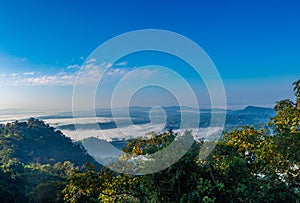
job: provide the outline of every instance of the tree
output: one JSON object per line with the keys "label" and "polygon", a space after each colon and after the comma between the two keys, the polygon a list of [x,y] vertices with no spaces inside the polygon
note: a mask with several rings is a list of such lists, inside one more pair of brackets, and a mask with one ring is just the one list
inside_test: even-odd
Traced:
{"label": "tree", "polygon": [[300,190],[300,171],[299,173],[300,163],[300,111],[293,107],[288,107],[278,111],[277,110],[277,115],[271,119],[270,125],[274,130],[272,138],[272,145],[269,145],[269,147],[272,151],[272,155],[273,159],[272,168],[276,169],[276,173],[281,174],[281,178],[285,180],[290,186],[296,189]]}
{"label": "tree", "polygon": [[48,203],[62,203],[64,202],[63,195],[62,191],[64,187],[65,186],[63,181],[48,181],[45,183],[41,183],[36,186],[27,196],[29,200],[28,201],[28,202],[33,203],[41,203],[39,202]]}
{"label": "tree", "polygon": [[296,81],[293,83],[294,89],[293,87],[294,91],[294,95],[296,96],[296,107],[299,111],[300,109],[300,79]]}
{"label": "tree", "polygon": [[107,169],[103,169],[97,172],[95,165],[87,164],[83,172],[77,169],[72,172],[68,177],[66,182],[66,186],[63,190],[64,196],[65,201],[73,203],[82,202],[134,202],[138,199],[134,196],[139,192],[135,186],[136,178],[127,175],[121,174],[117,174]]}
{"label": "tree", "polygon": [[[67,180],[67,185],[64,190],[65,196],[65,200],[73,202],[91,201],[116,202],[179,202],[184,195],[197,186],[197,177],[198,169],[196,161],[198,157],[199,147],[200,143],[195,142],[191,149],[175,164],[165,170],[152,174],[141,176],[122,174],[115,173],[105,168],[98,172],[97,173],[93,167],[86,168],[85,172],[75,171]],[[127,145],[123,150],[136,156],[150,154],[154,153],[166,147],[174,140],[176,135],[171,131],[165,133],[159,134],[152,133],[147,139],[143,137],[129,141]],[[116,164],[122,163],[121,161]],[[127,157],[122,157],[123,161],[123,159]]]}
{"label": "tree", "polygon": [[283,100],[277,101],[275,106],[274,108],[277,112],[281,111],[286,108],[294,108],[294,103],[289,99],[285,99]]}
{"label": "tree", "polygon": [[55,162],[60,162],[69,161],[73,163],[77,166],[83,166],[87,162],[98,164],[81,146],[71,141],[72,140],[42,121],[31,117],[27,122],[15,122],[0,126],[0,159],[8,160],[15,157],[25,164],[35,163],[46,164],[55,164]]}
{"label": "tree", "polygon": [[252,127],[244,127],[241,129],[225,133],[224,137],[219,141],[214,151],[208,159],[207,161],[210,162],[216,185],[223,184],[224,188],[221,192],[217,192],[215,196],[217,202],[225,201],[226,202],[295,202],[300,196],[294,192],[294,188],[284,182],[278,172],[278,162],[274,147],[274,142],[275,136],[270,136],[265,129],[257,130]]}

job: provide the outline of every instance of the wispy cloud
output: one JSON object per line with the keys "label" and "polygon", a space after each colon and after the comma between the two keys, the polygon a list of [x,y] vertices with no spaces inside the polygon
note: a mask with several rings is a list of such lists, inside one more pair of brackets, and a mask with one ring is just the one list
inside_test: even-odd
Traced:
{"label": "wispy cloud", "polygon": [[116,66],[125,66],[129,63],[125,61],[123,62],[117,63]]}
{"label": "wispy cloud", "polygon": [[[32,72],[17,73],[13,73],[9,75],[2,75],[3,79],[5,76],[7,83],[12,85],[35,86],[72,86],[76,83],[81,84],[91,84],[98,81],[101,77],[104,69],[110,68],[114,65],[111,63],[105,63],[98,65],[94,64],[95,60],[91,60],[82,68],[77,64],[70,65],[66,67],[66,70],[50,75],[40,73]],[[129,70],[124,68],[123,70],[118,68],[116,69],[112,68],[104,75],[107,77],[115,77],[124,75]]]}
{"label": "wispy cloud", "polygon": [[117,76],[115,75],[121,76],[126,74],[129,70],[130,69],[124,69],[126,68],[120,69],[121,68],[118,68],[110,70],[104,75],[111,76]]}
{"label": "wispy cloud", "polygon": [[[59,72],[52,74],[44,74],[40,72],[31,71],[31,72],[16,73],[12,73],[8,75],[1,75],[1,78],[5,79],[7,84],[13,85],[32,86],[73,86],[75,83],[80,84],[95,84],[95,82],[98,82],[101,77],[104,76],[103,78],[108,79],[107,81],[113,81],[119,79],[127,74],[133,70],[131,77],[148,78],[158,73],[156,70],[147,69],[143,69],[139,70],[138,67],[129,67],[115,68],[121,65],[125,66],[128,62],[122,62],[115,65],[109,62],[104,63],[100,64],[96,64],[96,59],[92,58],[85,63],[84,68],[77,64],[69,65],[63,70]],[[104,75],[103,71],[107,69],[109,70]]]}
{"label": "wispy cloud", "polygon": [[12,79],[16,79],[18,76],[18,74],[17,73],[14,73],[10,74],[10,76]]}
{"label": "wispy cloud", "polygon": [[36,73],[33,71],[31,72],[26,72],[22,73],[23,75],[28,76],[32,76]]}
{"label": "wispy cloud", "polygon": [[[52,75],[33,75],[35,76],[25,75],[28,77],[22,77],[14,78],[14,84],[17,85],[42,86],[46,86],[44,85],[53,86],[72,86],[76,83],[75,82],[83,84],[87,84],[91,82],[93,82],[99,79],[101,75],[101,67],[102,69],[105,64],[99,65],[95,65],[91,63],[88,63],[84,68],[80,70],[80,66],[76,64],[68,66],[66,71],[62,71]],[[69,69],[74,70],[76,71],[67,71],[67,70],[71,70]]]}
{"label": "wispy cloud", "polygon": [[87,63],[92,63],[96,62],[96,59],[94,58],[92,58],[88,60]]}
{"label": "wispy cloud", "polygon": [[129,79],[148,79],[153,77],[154,75],[156,78],[159,73],[161,77],[163,72],[161,72],[158,70],[154,68],[153,69],[147,68],[136,68],[138,69],[134,69],[134,71],[130,72],[126,77]]}
{"label": "wispy cloud", "polygon": [[67,66],[67,69],[79,69],[81,66],[77,64],[75,64]]}
{"label": "wispy cloud", "polygon": [[57,86],[63,86],[72,85],[74,84],[75,76],[67,73],[61,72],[55,75],[45,75],[34,77],[30,77],[24,78],[15,82],[16,85],[25,85],[38,86],[42,85]]}

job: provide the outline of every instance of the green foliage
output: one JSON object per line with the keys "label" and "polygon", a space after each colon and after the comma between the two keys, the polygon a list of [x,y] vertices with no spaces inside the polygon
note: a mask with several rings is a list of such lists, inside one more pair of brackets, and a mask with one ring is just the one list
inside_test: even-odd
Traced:
{"label": "green foliage", "polygon": [[[289,162],[293,161],[299,167],[298,157],[292,156],[290,151],[273,151],[280,146],[279,140],[285,139],[289,140],[290,136],[283,137],[279,134],[269,135],[265,129],[257,130],[251,127],[245,127],[241,129],[226,133],[222,139],[218,142],[214,151],[206,160],[199,160],[199,149],[203,146],[203,142],[195,142],[191,148],[177,163],[162,171],[152,174],[141,176],[133,176],[122,174],[117,174],[107,170],[96,172],[94,167],[89,167],[84,171],[76,171],[68,177],[67,186],[64,190],[65,200],[72,202],[299,202],[299,186],[296,184],[298,180],[297,178],[292,179],[282,167],[280,162],[277,159],[278,154],[284,154],[289,156]],[[124,151],[131,152],[136,155],[151,153],[161,150],[163,145],[168,146],[174,139],[175,135],[169,132],[146,139],[142,138],[130,141]],[[299,174],[299,170],[293,173]],[[287,148],[284,150],[289,150],[293,148]]]}
{"label": "green foliage", "polygon": [[272,148],[273,156],[274,163],[271,165],[275,165],[276,171],[282,175],[282,179],[286,181],[290,185],[300,191],[300,172],[299,174],[300,166],[300,149],[299,151],[300,143],[300,111],[295,107],[288,107],[277,111],[277,115],[271,119],[270,125],[274,128],[275,134],[273,141],[273,145],[269,147]]}
{"label": "green foliage", "polygon": [[107,169],[103,169],[97,172],[94,165],[87,164],[84,171],[77,170],[73,170],[72,174],[68,177],[66,182],[67,184],[63,191],[65,200],[72,203],[79,202],[97,202],[101,201],[106,202],[135,202],[139,200],[134,195],[140,195],[138,185],[137,185],[139,177],[131,177],[127,175],[117,174]]}
{"label": "green foliage", "polygon": [[65,186],[64,182],[62,181],[46,181],[48,182],[38,184],[27,196],[28,198],[28,202],[35,203],[41,203],[39,202],[48,203],[60,203],[64,202],[63,198],[63,194],[62,191]]}
{"label": "green foliage", "polygon": [[[203,146],[203,142],[195,142],[189,151],[177,163],[166,169],[157,173],[140,176],[133,176],[122,174],[117,174],[108,170],[104,170],[97,172],[91,167],[83,171],[74,171],[74,174],[68,177],[67,186],[64,190],[65,196],[65,200],[72,202],[96,201],[97,202],[284,202],[297,202],[299,197],[296,186],[287,184],[278,173],[278,168],[274,168],[274,159],[272,151],[277,135],[269,136],[266,130],[257,130],[251,127],[245,127],[239,130],[235,130],[229,133],[225,133],[223,139],[219,141],[213,153],[205,160],[199,160],[199,149]],[[143,138],[130,141],[124,151],[133,153],[137,155],[151,153],[161,150],[162,143],[167,147],[174,139],[174,134],[171,132],[153,136],[147,139]]]}
{"label": "green foliage", "polygon": [[26,164],[34,163],[41,164],[54,164],[57,162],[69,161],[78,166],[83,166],[87,162],[96,163],[90,155],[89,156],[83,147],[71,141],[71,139],[62,134],[60,131],[56,130],[38,119],[31,118],[26,122],[19,122],[9,123],[4,126],[0,126],[0,158],[6,163],[8,159],[15,158]]}
{"label": "green foliage", "polygon": [[293,87],[294,93],[294,94],[296,97],[296,103],[297,101],[296,105],[296,109],[299,110],[300,110],[300,80],[298,80],[293,83],[294,89]]}
{"label": "green foliage", "polygon": [[3,172],[1,169],[0,172],[0,196],[1,202],[26,202],[24,201],[25,197],[25,192],[23,187],[24,183],[24,180],[19,176],[16,177],[12,176],[11,175],[9,172]]}
{"label": "green foliage", "polygon": [[4,125],[0,125],[0,198],[1,202],[63,202],[63,195],[62,191],[65,186],[65,178],[75,169],[74,165],[81,166],[87,161],[95,162],[92,157],[88,155],[82,147],[74,143],[60,132],[39,120],[31,118],[26,122],[15,122]]}

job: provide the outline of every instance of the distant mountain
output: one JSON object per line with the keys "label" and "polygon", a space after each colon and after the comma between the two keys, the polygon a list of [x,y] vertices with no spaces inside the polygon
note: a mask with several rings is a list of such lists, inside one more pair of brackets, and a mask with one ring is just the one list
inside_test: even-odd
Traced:
{"label": "distant mountain", "polygon": [[9,159],[16,158],[20,161],[26,164],[34,163],[47,164],[54,164],[57,162],[69,161],[78,166],[82,166],[85,162],[97,163],[86,151],[81,145],[75,143],[59,131],[40,120],[31,118],[26,122],[19,122],[9,123],[5,125],[0,125],[0,159]]}
{"label": "distant mountain", "polygon": [[81,143],[90,155],[97,161],[103,164],[105,164],[118,160],[118,159],[121,154],[120,150],[121,150],[127,145],[128,141],[129,140],[114,140],[110,142],[102,139],[99,139],[94,137],[90,137],[80,141]]}
{"label": "distant mountain", "polygon": [[[214,119],[221,121],[225,112],[226,114],[225,129],[230,129],[233,127],[239,127],[245,125],[266,125],[270,118],[275,115],[275,111],[271,108],[248,106],[241,110],[210,109],[200,109],[189,107],[167,106],[161,108],[165,111],[167,119],[165,129],[181,129],[181,116],[183,112],[186,116],[185,123],[188,123],[189,127],[193,128],[197,127],[202,128],[206,128],[210,126],[212,113],[215,115]],[[84,130],[99,130],[97,129],[107,130],[126,127],[133,124],[137,125],[150,124],[151,122],[149,114],[151,107],[144,107],[132,106],[128,108],[118,108],[114,110],[114,116],[110,109],[96,109],[96,115],[100,118],[111,118],[111,120],[98,122],[98,126],[94,124],[92,120],[90,124],[88,122],[76,124],[76,128],[73,123],[62,123],[56,126],[58,129],[63,130],[75,131],[77,129]],[[71,112],[67,112],[56,115],[44,117],[46,120],[50,118],[52,119],[63,120],[72,116]],[[194,115],[200,113],[199,124],[195,123]],[[83,117],[88,114],[85,112],[81,112]],[[219,123],[215,124],[219,126]],[[114,121],[118,120],[117,123]]]}
{"label": "distant mountain", "polygon": [[262,107],[252,106],[248,106],[246,107],[242,110],[237,110],[233,112],[236,114],[258,114],[265,115],[274,116],[276,112],[275,111],[274,109],[270,108]]}
{"label": "distant mountain", "polygon": [[247,107],[241,110],[229,111],[227,111],[225,127],[227,128],[238,127],[245,125],[262,125],[266,125],[270,118],[274,116],[275,116],[276,113],[274,109],[270,108],[251,106],[247,106]]}

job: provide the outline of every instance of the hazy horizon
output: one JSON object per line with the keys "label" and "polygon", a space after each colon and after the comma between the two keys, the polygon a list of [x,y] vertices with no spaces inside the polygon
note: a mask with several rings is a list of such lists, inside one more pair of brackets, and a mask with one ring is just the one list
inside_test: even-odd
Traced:
{"label": "hazy horizon", "polygon": [[[34,109],[26,108],[0,108],[0,112],[5,112],[13,114],[22,112],[25,113],[31,113],[29,112],[38,113],[53,113],[57,112],[59,113],[68,112],[72,112],[72,108],[66,108],[56,109],[46,108],[40,109],[32,108]],[[276,101],[273,102],[275,103],[267,104],[227,104],[227,110],[241,110],[249,106],[261,107],[268,108],[272,108],[276,105]],[[205,104],[207,105],[203,105],[199,106],[199,109],[211,109],[209,104]],[[136,105],[134,106],[129,106],[130,107],[129,108],[134,107],[147,107],[151,108],[153,106],[143,105]],[[115,107],[113,108],[120,109],[127,109],[128,107],[128,106],[118,106],[120,107]],[[180,105],[163,105],[159,107],[170,107],[175,106],[180,107]],[[94,109],[111,109],[111,107],[97,107]],[[83,111],[89,111],[92,109],[86,108],[84,108],[79,110]],[[189,106],[182,106],[184,107],[197,109],[197,107]],[[226,109],[224,108],[219,108],[222,109]]]}
{"label": "hazy horizon", "polygon": [[[177,107],[164,109],[158,108],[153,109],[150,107],[144,108],[138,107],[130,110],[130,114],[126,113],[127,108],[121,108],[113,114],[110,114],[110,109],[99,109],[94,116],[84,112],[75,114],[76,117],[74,119],[72,112],[57,112],[53,113],[49,112],[20,112],[16,111],[12,113],[9,111],[0,112],[0,124],[10,123],[16,121],[23,122],[32,117],[42,120],[51,126],[63,132],[66,136],[76,140],[80,140],[89,137],[95,137],[108,140],[119,139],[128,139],[143,136],[150,132],[160,132],[172,128],[178,132],[182,133],[186,130],[192,130],[195,137],[204,137],[210,132],[221,132],[224,126],[226,129],[243,125],[265,124],[266,120],[268,120],[270,115],[274,114],[275,110],[259,109],[252,111],[246,110],[232,111],[228,109],[228,111],[203,111],[187,107],[179,107],[183,110],[178,112]],[[222,116],[227,113],[226,123],[222,123]],[[214,113],[216,122],[212,125],[212,117]],[[198,122],[195,116],[199,118]],[[185,116],[181,117],[183,113]]]}

